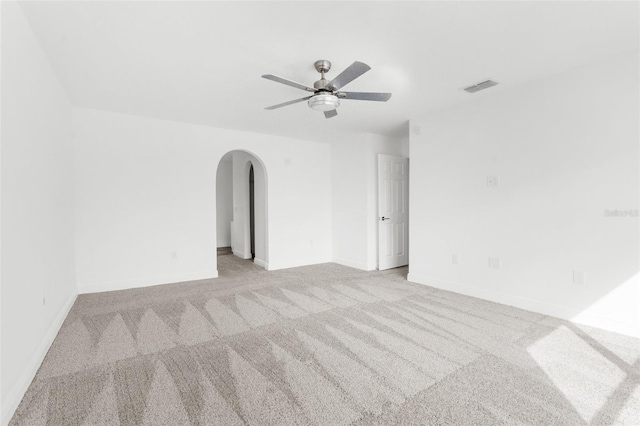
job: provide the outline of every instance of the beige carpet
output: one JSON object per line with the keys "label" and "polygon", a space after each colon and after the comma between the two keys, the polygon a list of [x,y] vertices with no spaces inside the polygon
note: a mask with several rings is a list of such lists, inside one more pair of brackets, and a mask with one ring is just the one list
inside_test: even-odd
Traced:
{"label": "beige carpet", "polygon": [[406,282],[406,267],[385,272],[364,272],[334,264],[327,264],[268,272],[230,255],[219,257],[220,279],[176,284],[141,289],[79,296],[10,425],[325,425],[448,424],[453,425],[538,424],[543,425],[640,424],[640,342],[636,339],[571,324],[545,316]]}

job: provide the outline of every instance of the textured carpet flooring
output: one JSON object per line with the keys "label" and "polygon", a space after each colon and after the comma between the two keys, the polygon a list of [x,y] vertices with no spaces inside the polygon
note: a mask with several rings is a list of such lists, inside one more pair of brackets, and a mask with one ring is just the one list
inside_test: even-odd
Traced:
{"label": "textured carpet flooring", "polygon": [[517,424],[563,425],[640,423],[640,342],[636,339],[575,325],[549,317],[407,282],[405,268],[382,272],[364,272],[334,264],[327,264],[267,272],[231,255],[219,257],[220,279],[79,296],[10,425],[336,425],[439,424],[462,425]]}

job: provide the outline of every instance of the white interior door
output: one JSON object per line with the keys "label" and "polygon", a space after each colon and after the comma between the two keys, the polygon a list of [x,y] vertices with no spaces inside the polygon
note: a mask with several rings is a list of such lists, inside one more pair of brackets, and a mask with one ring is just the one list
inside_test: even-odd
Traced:
{"label": "white interior door", "polygon": [[408,193],[408,178],[409,166],[408,159],[379,153],[378,158],[378,243],[379,256],[377,269],[382,270],[408,265]]}

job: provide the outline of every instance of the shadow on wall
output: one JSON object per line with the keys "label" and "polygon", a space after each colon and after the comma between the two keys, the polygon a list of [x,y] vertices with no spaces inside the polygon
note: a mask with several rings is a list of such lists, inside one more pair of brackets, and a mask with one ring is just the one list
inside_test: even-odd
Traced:
{"label": "shadow on wall", "polygon": [[[234,150],[224,155],[219,162],[216,177],[216,209],[217,215],[216,220],[218,235],[217,241],[218,247],[230,247],[233,254],[243,259],[254,259],[254,263],[268,270],[268,200],[267,173],[263,162],[255,155],[249,152],[241,150]],[[253,182],[250,182],[250,174],[253,174]]]}

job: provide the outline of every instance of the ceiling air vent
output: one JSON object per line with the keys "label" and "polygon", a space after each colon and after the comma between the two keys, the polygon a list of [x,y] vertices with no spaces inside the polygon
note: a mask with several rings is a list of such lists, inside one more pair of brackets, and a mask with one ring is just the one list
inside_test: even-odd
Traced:
{"label": "ceiling air vent", "polygon": [[464,88],[464,90],[468,92],[469,93],[475,93],[482,90],[492,87],[498,84],[497,82],[491,80],[487,80]]}

